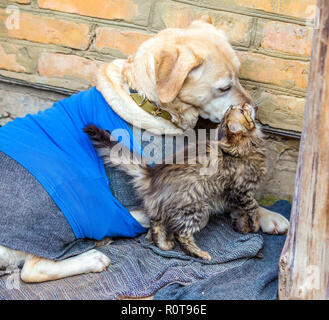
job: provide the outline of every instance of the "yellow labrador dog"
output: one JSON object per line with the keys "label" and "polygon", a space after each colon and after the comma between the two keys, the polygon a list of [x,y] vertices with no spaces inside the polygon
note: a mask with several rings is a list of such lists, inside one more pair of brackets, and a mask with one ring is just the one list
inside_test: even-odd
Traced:
{"label": "yellow labrador dog", "polygon": [[[142,44],[134,55],[125,60],[119,59],[103,66],[99,71],[97,88],[115,112],[128,123],[159,135],[165,134],[180,135],[187,129],[194,128],[200,116],[213,122],[219,122],[229,106],[247,103],[253,105],[251,97],[241,85],[239,81],[239,60],[223,32],[212,25],[206,16],[199,20],[195,21],[186,29],[167,29],[162,31]],[[22,280],[28,282],[42,282],[90,272],[101,272],[110,264],[110,260],[102,253],[94,249],[61,261],[48,260],[29,253],[10,249],[0,245],[0,268],[23,263],[21,275]],[[265,209],[261,208],[259,212],[261,229],[266,233],[275,234],[286,232],[289,224],[283,216]],[[129,88],[133,88],[138,94],[158,106],[161,112],[165,112],[169,117],[157,117],[158,110],[147,112],[139,106],[133,98]],[[144,226],[148,227],[148,221],[141,211],[131,211],[132,216]]]}

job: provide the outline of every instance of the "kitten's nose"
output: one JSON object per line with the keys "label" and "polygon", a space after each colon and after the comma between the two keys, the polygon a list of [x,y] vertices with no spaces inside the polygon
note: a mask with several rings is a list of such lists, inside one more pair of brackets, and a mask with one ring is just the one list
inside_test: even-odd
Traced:
{"label": "kitten's nose", "polygon": [[254,105],[253,106],[253,110],[252,108],[253,112],[252,110],[252,116],[253,120],[255,120],[256,114],[258,110],[258,106]]}
{"label": "kitten's nose", "polygon": [[258,110],[258,106],[252,101],[248,102],[245,103],[252,108],[256,113]]}
{"label": "kitten's nose", "polygon": [[247,104],[249,103],[245,104],[245,107],[248,107],[250,114],[253,120],[255,120],[256,113],[258,109],[258,107],[257,106],[253,104]]}

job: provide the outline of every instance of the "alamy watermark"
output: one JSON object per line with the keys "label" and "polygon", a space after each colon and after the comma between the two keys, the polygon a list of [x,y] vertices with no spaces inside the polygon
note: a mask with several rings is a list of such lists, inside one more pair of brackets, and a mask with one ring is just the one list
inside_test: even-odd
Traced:
{"label": "alamy watermark", "polygon": [[9,5],[6,9],[6,14],[7,12],[8,16],[5,23],[7,29],[10,30],[18,30],[20,27],[20,11],[18,6],[14,5]]}
{"label": "alamy watermark", "polygon": [[[217,172],[218,166],[218,156],[219,148],[218,143],[219,129],[212,129],[208,130],[204,129],[192,130],[193,129],[186,130],[183,134],[175,135],[157,133],[154,129],[153,133],[148,131],[142,130],[138,126],[134,126],[131,134],[128,130],[122,129],[116,129],[111,132],[111,140],[120,142],[106,151],[106,153],[111,159],[111,156],[119,160],[123,164],[133,163],[138,164],[147,162],[151,165],[162,164],[186,164],[191,165],[198,164],[200,168],[199,175],[211,175]],[[130,157],[130,151],[132,154]]]}

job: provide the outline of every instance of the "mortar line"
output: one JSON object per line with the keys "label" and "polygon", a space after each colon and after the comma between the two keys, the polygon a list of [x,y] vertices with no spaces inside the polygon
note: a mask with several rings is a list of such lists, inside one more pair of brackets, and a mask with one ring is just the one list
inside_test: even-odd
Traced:
{"label": "mortar line", "polygon": [[147,31],[150,32],[152,28],[153,23],[153,19],[155,12],[155,0],[152,0],[152,4],[151,5],[148,19],[147,24]]}
{"label": "mortar line", "polygon": [[251,33],[250,48],[252,49],[256,49],[257,47],[256,40],[258,29],[258,18],[255,18],[254,16],[252,23]]}

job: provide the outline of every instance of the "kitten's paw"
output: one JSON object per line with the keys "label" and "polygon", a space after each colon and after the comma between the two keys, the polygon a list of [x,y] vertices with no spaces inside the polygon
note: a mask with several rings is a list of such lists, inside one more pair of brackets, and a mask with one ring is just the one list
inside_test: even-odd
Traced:
{"label": "kitten's paw", "polygon": [[259,221],[260,227],[264,233],[273,234],[285,234],[287,231],[289,227],[289,221],[283,216],[277,213],[271,211],[261,207],[259,209]]}
{"label": "kitten's paw", "polygon": [[194,250],[192,251],[188,251],[190,252],[186,251],[185,253],[193,257],[200,258],[204,260],[210,261],[212,259],[209,253],[205,251],[199,250]]}
{"label": "kitten's paw", "polygon": [[200,251],[197,255],[198,257],[204,260],[210,261],[211,259],[211,257],[209,253],[205,251]]}
{"label": "kitten's paw", "polygon": [[246,234],[251,232],[250,226],[246,217],[241,217],[237,219],[234,219],[233,222],[233,230],[239,233]]}
{"label": "kitten's paw", "polygon": [[112,239],[107,237],[107,238],[102,239],[104,240],[96,241],[96,245],[97,249],[99,247],[108,245],[112,243],[113,241]]}
{"label": "kitten's paw", "polygon": [[150,244],[154,244],[152,237],[151,229],[149,229],[147,233],[147,239],[149,243]]}
{"label": "kitten's paw", "polygon": [[172,240],[167,240],[160,243],[159,244],[159,248],[164,251],[168,251],[173,249],[175,246],[175,242]]}
{"label": "kitten's paw", "polygon": [[260,228],[259,219],[255,217],[256,218],[252,218],[248,219],[249,228],[251,233],[256,233],[258,232]]}

